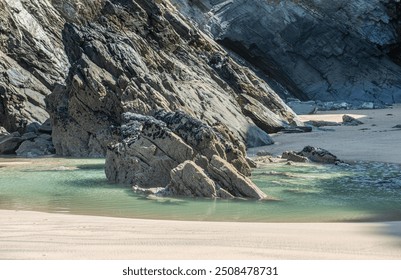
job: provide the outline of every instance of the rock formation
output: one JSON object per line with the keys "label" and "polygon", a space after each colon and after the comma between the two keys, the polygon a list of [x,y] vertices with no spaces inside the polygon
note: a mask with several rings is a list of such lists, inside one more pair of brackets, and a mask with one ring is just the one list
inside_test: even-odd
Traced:
{"label": "rock formation", "polygon": [[390,19],[390,24],[392,24],[393,25],[397,35],[396,40],[389,45],[385,46],[384,50],[388,53],[391,58],[398,64],[401,65],[401,1],[397,0],[392,0],[390,1],[386,1],[385,4],[386,9]]}
{"label": "rock formation", "polygon": [[121,125],[121,113],[128,112],[149,115],[160,109],[171,111],[180,110],[210,125],[221,123],[241,141],[250,146],[265,145],[273,143],[267,133],[279,130],[290,125],[301,125],[295,115],[269,86],[251,71],[235,63],[224,50],[185,20],[167,1],[134,1],[112,0],[104,3],[89,23],[66,23],[63,32],[63,41],[71,66],[65,85],[58,85],[46,101],[53,123],[53,140],[57,153],[61,155],[84,156],[103,156],[108,143],[113,136],[110,127]]}
{"label": "rock formation", "polygon": [[362,124],[364,123],[359,120],[349,115],[344,115],[342,116],[343,124],[343,125],[350,126],[357,126]]}
{"label": "rock formation", "polygon": [[314,162],[323,163],[333,164],[342,162],[337,158],[337,157],[325,149],[308,146],[306,146],[302,151],[297,154],[304,157],[305,157]]}
{"label": "rock formation", "polygon": [[50,121],[48,119],[42,126],[37,123],[32,123],[28,125],[24,134],[21,134],[17,131],[12,133],[8,133],[3,127],[0,127],[0,154],[17,154],[18,156],[29,157],[33,157],[49,155],[54,154],[55,152],[52,142]]}
{"label": "rock formation", "polygon": [[282,153],[282,158],[292,162],[301,162],[306,163],[304,162],[309,162],[309,159],[307,157],[303,156],[296,152],[292,151],[286,151]]}
{"label": "rock formation", "polygon": [[302,100],[345,101],[356,104],[368,101],[378,103],[388,103],[401,102],[401,15],[401,5],[399,0],[342,0],[338,1],[324,0],[256,0],[252,1],[242,0],[207,0],[203,1],[181,0],[172,0],[179,10],[198,24],[206,32],[228,49],[241,56],[241,58],[261,70],[270,82],[277,81],[285,88],[280,91],[283,97],[295,97]]}
{"label": "rock formation", "polygon": [[265,194],[254,185],[251,180],[246,177],[250,175],[250,167],[245,157],[245,151],[240,142],[236,144],[231,141],[236,140],[228,138],[212,127],[180,111],[173,112],[157,111],[153,117],[130,113],[123,114],[124,123],[116,132],[120,139],[108,147],[106,162],[106,175],[110,181],[134,185],[137,188],[160,188],[157,194],[162,195],[220,198],[232,198],[237,197],[259,199],[266,198]]}
{"label": "rock formation", "polygon": [[[280,158],[285,159],[289,162],[301,162],[299,163],[313,162],[327,164],[340,164],[344,163],[334,155],[328,151],[324,149],[310,146],[305,146],[301,152],[289,151],[285,151]],[[263,157],[258,159],[259,162],[264,160]]]}
{"label": "rock formation", "polygon": [[35,0],[30,1],[14,0],[0,0],[0,125],[12,132],[17,131],[24,134],[27,125],[36,122],[43,123],[49,116],[45,109],[44,99],[53,90],[55,83],[63,83],[69,66],[61,38],[61,33],[64,23],[63,19],[49,1]]}

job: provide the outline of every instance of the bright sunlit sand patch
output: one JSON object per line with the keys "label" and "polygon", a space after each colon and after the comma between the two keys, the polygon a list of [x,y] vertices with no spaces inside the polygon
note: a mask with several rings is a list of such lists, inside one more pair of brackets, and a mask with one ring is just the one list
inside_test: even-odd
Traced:
{"label": "bright sunlit sand patch", "polygon": [[321,121],[342,122],[342,117],[346,114],[354,118],[359,119],[365,118],[369,116],[362,114],[349,114],[342,112],[344,113],[340,113],[332,114],[334,113],[326,114],[322,113],[309,115],[299,115],[300,120],[304,122],[309,121]]}

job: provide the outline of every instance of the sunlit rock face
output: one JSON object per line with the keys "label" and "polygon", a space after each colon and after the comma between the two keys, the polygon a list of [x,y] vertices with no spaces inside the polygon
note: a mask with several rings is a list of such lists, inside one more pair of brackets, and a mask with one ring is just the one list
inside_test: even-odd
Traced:
{"label": "sunlit rock face", "polygon": [[18,0],[0,0],[0,124],[10,131],[24,132],[31,123],[42,123],[50,116],[46,111],[44,99],[54,88],[56,84],[65,82],[70,64],[64,49],[65,48],[62,38],[62,31],[66,22],[74,22],[81,23],[91,19],[99,10],[105,1],[95,0],[32,0],[28,1]]}
{"label": "sunlit rock face", "polygon": [[262,0],[249,1],[245,0],[208,0],[202,1],[172,0],[181,12],[185,14],[228,49],[232,50],[260,69],[271,78],[281,83],[288,90],[282,92],[283,96],[291,95],[301,99],[312,99],[326,101],[351,101],[355,102],[368,101],[380,103],[401,102],[401,67],[394,62],[400,62],[400,15],[400,2],[396,0],[342,0],[338,1],[320,0],[300,0],[296,1]]}
{"label": "sunlit rock face", "polygon": [[[295,115],[284,103],[267,83],[250,70],[237,64],[221,47],[186,20],[168,1],[94,0],[0,0],[0,124],[10,132],[17,131],[24,133],[31,123],[43,123],[50,115],[53,126],[53,140],[58,154],[80,156],[103,156],[108,142],[113,138],[110,126],[119,126],[122,112],[133,112],[148,115],[159,109],[171,110],[181,110],[209,124],[221,123],[241,141],[249,146],[263,145],[273,143],[267,134],[291,125],[300,125]],[[261,117],[249,110],[250,103],[243,100],[252,100],[252,106],[265,115]],[[261,118],[265,123],[259,124]]]}
{"label": "sunlit rock face", "polygon": [[105,168],[105,172],[109,181],[114,182],[134,185],[136,189],[158,188],[156,194],[163,196],[181,196],[219,198],[242,198],[263,199],[267,197],[249,178],[251,171],[243,148],[237,146],[228,135],[223,135],[216,129],[180,111],[173,112],[159,111],[152,117],[130,113],[123,114],[123,124],[119,129],[119,140],[108,146]]}
{"label": "sunlit rock face", "polygon": [[[288,126],[300,124],[292,110],[287,107],[272,88],[250,70],[238,64],[216,43],[185,20],[173,6],[166,1],[130,1],[116,0],[105,2],[89,22],[66,23],[62,32],[63,43],[71,66],[65,85],[56,87],[48,98],[48,107],[53,123],[53,141],[58,154],[78,156],[104,156],[107,145],[114,136],[111,127],[121,125],[121,113],[132,112],[144,115],[152,115],[159,110],[173,111],[180,110],[210,125],[221,124],[241,142],[249,146],[267,145],[272,143],[267,133],[275,132]],[[250,102],[244,100],[252,100],[252,106],[264,116],[259,118],[258,113],[249,112]]]}
{"label": "sunlit rock face", "polygon": [[43,123],[49,116],[45,109],[44,99],[51,91],[56,83],[64,81],[67,73],[69,64],[64,49],[61,38],[61,31],[64,25],[64,21],[49,1],[35,0],[30,1],[10,0],[0,0],[0,124],[10,131],[24,131],[27,125],[34,122]]}

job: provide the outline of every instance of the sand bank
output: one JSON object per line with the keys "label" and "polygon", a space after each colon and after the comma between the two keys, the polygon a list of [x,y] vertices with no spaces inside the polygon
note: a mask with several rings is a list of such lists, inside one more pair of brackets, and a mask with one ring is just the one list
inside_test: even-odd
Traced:
{"label": "sand bank", "polygon": [[396,105],[390,109],[362,110],[356,110],[321,112],[313,115],[300,115],[302,121],[315,120],[320,120],[341,122],[343,114],[348,114],[361,120],[364,124],[357,126],[345,126],[323,127],[329,131],[316,130],[310,133],[294,134],[273,134],[272,137],[275,141],[274,145],[250,149],[249,152],[250,157],[260,150],[268,151],[275,155],[280,155],[285,151],[289,150],[300,151],[305,146],[309,145],[326,149],[338,156],[341,160],[352,161],[358,160],[365,161],[374,161],[394,163],[401,163],[401,129],[392,128],[397,125],[401,125],[401,105]]}
{"label": "sand bank", "polygon": [[194,222],[146,220],[55,214],[22,211],[0,210],[0,259],[401,259],[401,222],[375,223],[254,223]]}

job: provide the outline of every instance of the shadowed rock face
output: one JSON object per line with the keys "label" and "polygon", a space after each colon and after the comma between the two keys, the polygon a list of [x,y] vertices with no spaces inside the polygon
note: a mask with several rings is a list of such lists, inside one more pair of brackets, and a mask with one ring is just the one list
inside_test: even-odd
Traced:
{"label": "shadowed rock face", "polygon": [[390,18],[390,23],[393,25],[397,35],[397,40],[393,43],[389,45],[384,48],[385,51],[389,53],[389,55],[397,64],[401,65],[401,1],[397,0],[392,0],[394,1],[389,1],[385,4],[387,9],[388,14]]}
{"label": "shadowed rock face", "polygon": [[[282,1],[264,0],[249,1],[245,0],[208,0],[204,1],[172,0],[183,13],[198,23],[200,27],[229,49],[233,50],[273,79],[277,80],[294,96],[302,100],[309,99],[328,101],[346,101],[355,102],[370,101],[380,103],[401,102],[401,67],[395,63],[400,61],[400,2],[396,0],[343,0],[339,1],[321,0]],[[287,95],[283,90],[282,95]]]}
{"label": "shadowed rock face", "polygon": [[[133,112],[144,115],[151,115],[161,109],[168,111],[181,110],[211,126],[220,123],[236,138],[250,146],[272,144],[271,140],[267,134],[293,124],[299,124],[295,115],[269,86],[248,69],[238,65],[215,43],[183,19],[168,1],[131,1],[116,0],[104,2],[90,23],[66,23],[62,35],[66,53],[71,66],[65,85],[57,86],[47,100],[48,109],[53,120],[53,140],[57,153],[61,155],[84,156],[103,156],[108,142],[113,138],[111,126],[119,126],[121,122],[121,114],[125,112]],[[260,118],[255,114],[249,113],[249,104],[242,102],[243,97],[250,97],[258,110],[265,112],[265,116]],[[271,116],[275,121],[270,122]]]}
{"label": "shadowed rock face", "polygon": [[135,185],[136,188],[163,188],[156,194],[163,195],[221,198],[232,198],[237,197],[259,199],[266,198],[265,194],[254,185],[251,180],[246,177],[250,175],[250,167],[246,159],[243,147],[236,145],[215,129],[180,111],[173,112],[159,111],[153,117],[130,113],[123,114],[123,124],[118,130],[119,139],[116,143],[110,144],[108,148],[105,168],[107,177],[110,181],[115,182]]}

